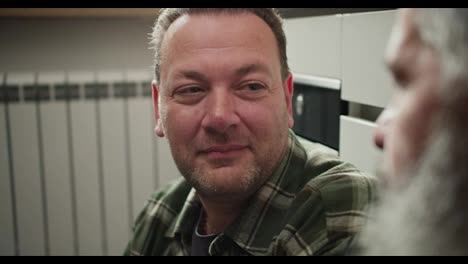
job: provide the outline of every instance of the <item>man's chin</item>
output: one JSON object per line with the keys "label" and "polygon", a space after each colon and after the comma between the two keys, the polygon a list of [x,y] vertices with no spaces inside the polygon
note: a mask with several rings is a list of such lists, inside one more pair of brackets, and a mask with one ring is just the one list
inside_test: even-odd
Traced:
{"label": "man's chin", "polygon": [[213,197],[216,196],[243,196],[247,194],[251,194],[259,186],[259,170],[252,166],[247,166],[222,166],[215,168],[203,168],[195,169],[187,179],[201,195]]}

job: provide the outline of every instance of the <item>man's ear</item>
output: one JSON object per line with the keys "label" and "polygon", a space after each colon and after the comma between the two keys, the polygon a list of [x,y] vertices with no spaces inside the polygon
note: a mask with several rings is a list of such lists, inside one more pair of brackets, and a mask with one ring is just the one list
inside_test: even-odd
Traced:
{"label": "man's ear", "polygon": [[294,124],[293,114],[292,109],[292,100],[294,88],[293,81],[293,77],[291,73],[290,73],[285,81],[284,85],[285,89],[285,97],[288,114],[289,118],[288,119],[288,124],[289,128],[292,128]]}
{"label": "man's ear", "polygon": [[161,118],[160,119],[159,106],[159,101],[158,99],[159,95],[157,86],[155,80],[153,80],[151,84],[152,88],[152,95],[154,111],[155,124],[155,131],[156,135],[160,137],[164,137],[164,131]]}

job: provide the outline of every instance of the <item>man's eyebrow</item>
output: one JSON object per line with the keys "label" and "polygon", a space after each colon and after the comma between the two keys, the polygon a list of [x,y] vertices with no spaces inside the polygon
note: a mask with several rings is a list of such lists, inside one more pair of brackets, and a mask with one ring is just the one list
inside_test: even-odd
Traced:
{"label": "man's eyebrow", "polygon": [[[255,63],[251,64],[250,64],[243,66],[240,67],[234,71],[234,75],[237,76],[243,76],[253,72],[259,72],[270,73],[269,69],[266,65]],[[177,79],[181,78],[182,79],[189,79],[198,81],[203,82],[207,82],[209,78],[199,71],[188,70],[186,71],[181,71],[175,74],[175,78]]]}
{"label": "man's eyebrow", "polygon": [[194,80],[203,82],[207,81],[207,77],[203,74],[197,71],[193,71],[189,70],[190,71],[183,71],[179,72],[174,76],[177,78],[181,78]]}
{"label": "man's eyebrow", "polygon": [[235,71],[235,75],[238,76],[243,76],[253,72],[261,72],[268,73],[270,72],[267,66],[262,64],[260,64],[254,63],[256,64],[251,64],[244,66],[241,67],[236,70]]}

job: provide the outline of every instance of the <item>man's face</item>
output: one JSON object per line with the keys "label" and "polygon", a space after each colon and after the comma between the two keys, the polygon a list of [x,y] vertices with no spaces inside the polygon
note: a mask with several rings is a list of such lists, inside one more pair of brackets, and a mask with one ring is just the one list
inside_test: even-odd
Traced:
{"label": "man's face", "polygon": [[273,33],[265,22],[253,14],[223,15],[202,14],[204,15],[185,15],[179,18],[169,27],[162,44],[162,57],[160,81],[158,90],[153,82],[153,92],[160,95],[154,98],[157,123],[156,132],[158,136],[167,136],[174,159],[180,171],[202,196],[243,197],[254,192],[269,177],[287,148],[288,130],[293,124],[291,108],[292,80],[290,75],[284,83],[281,77],[279,53]]}
{"label": "man's face", "polygon": [[[432,122],[440,107],[437,92],[440,85],[440,75],[439,60],[432,49],[423,42],[413,20],[414,10],[401,10],[399,18],[394,28],[387,48],[386,61],[398,87],[393,99],[377,121],[377,128],[374,139],[377,145],[384,149],[383,171],[388,175],[396,176],[401,174],[415,166],[422,154],[427,144],[428,136],[432,133],[431,128]],[[403,179],[391,179],[398,182]]]}

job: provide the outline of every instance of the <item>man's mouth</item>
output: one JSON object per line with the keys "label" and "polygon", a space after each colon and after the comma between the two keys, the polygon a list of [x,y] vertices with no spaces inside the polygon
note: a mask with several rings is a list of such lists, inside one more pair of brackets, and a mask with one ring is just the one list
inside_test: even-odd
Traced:
{"label": "man's mouth", "polygon": [[218,159],[222,159],[233,158],[239,155],[248,148],[247,147],[246,145],[234,144],[228,144],[226,145],[213,145],[202,150],[201,153],[205,155],[210,159],[216,160]]}

